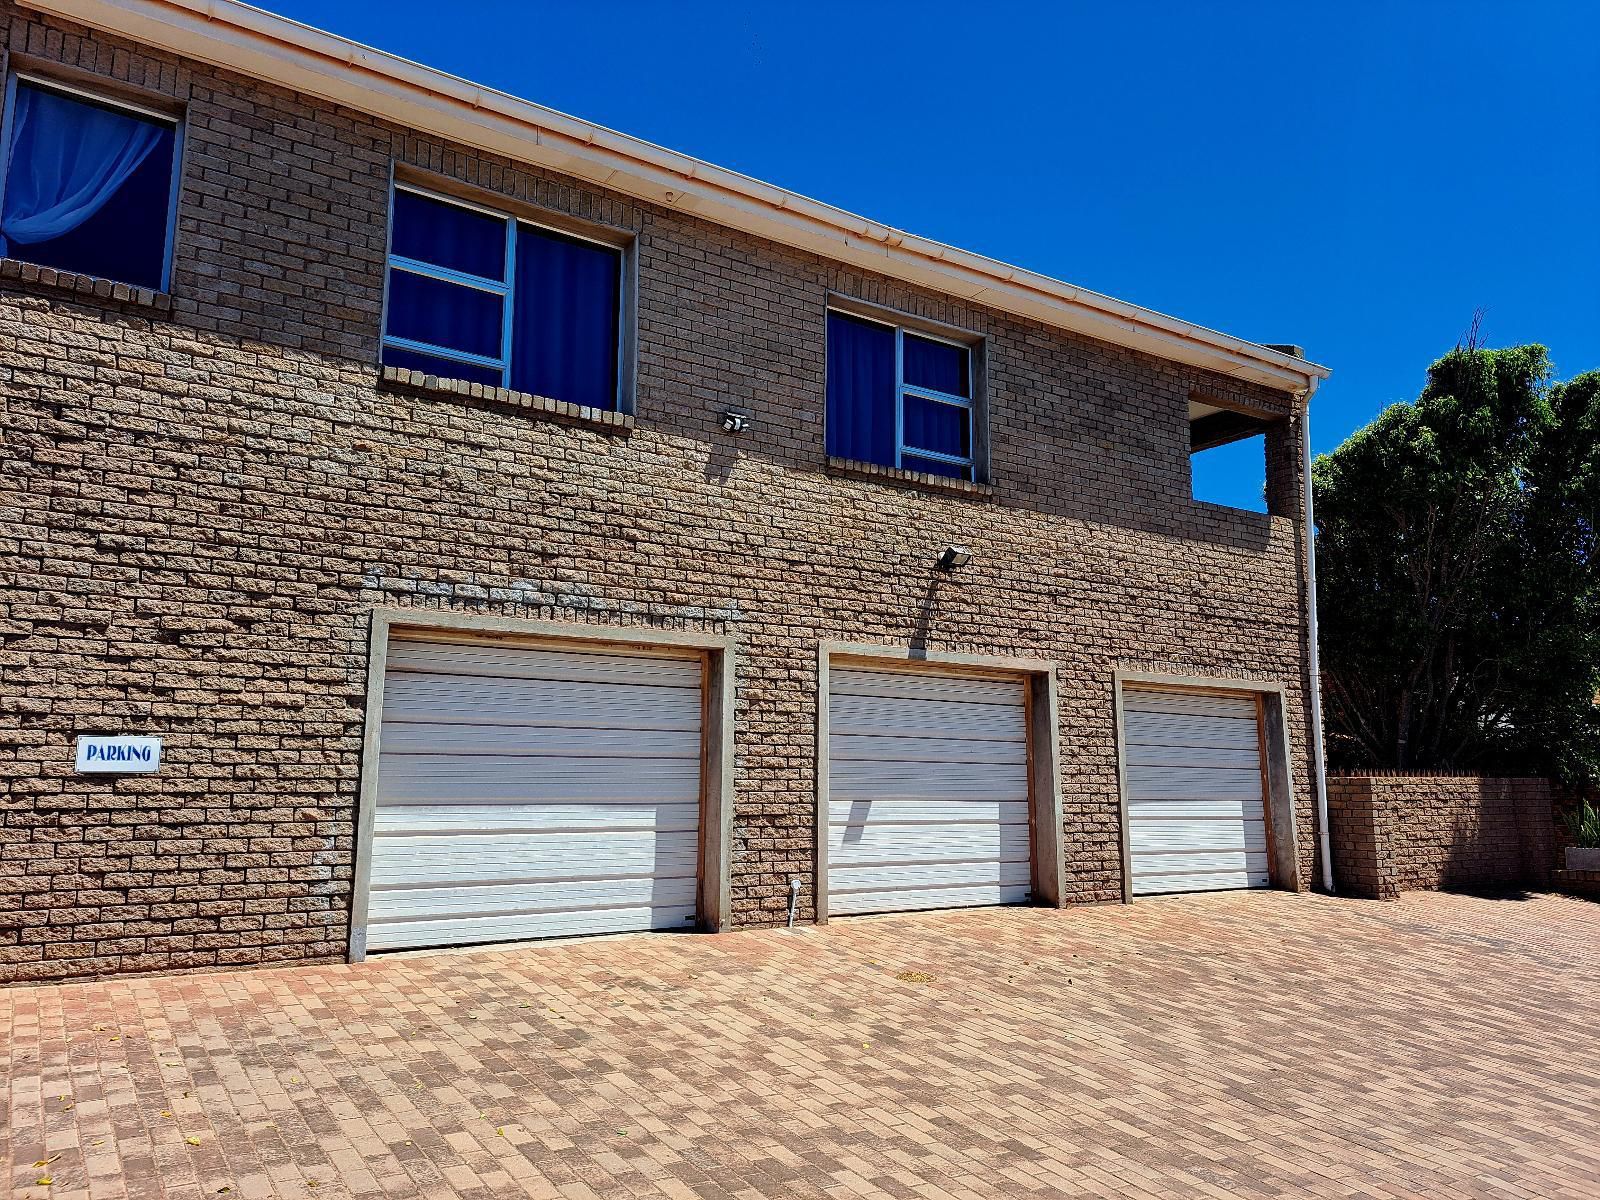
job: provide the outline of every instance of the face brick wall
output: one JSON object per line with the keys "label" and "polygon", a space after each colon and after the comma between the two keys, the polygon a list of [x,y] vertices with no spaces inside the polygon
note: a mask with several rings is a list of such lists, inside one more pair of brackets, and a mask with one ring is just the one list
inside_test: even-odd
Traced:
{"label": "face brick wall", "polygon": [[[1081,902],[1121,898],[1112,678],[1115,668],[1279,681],[1288,687],[1303,878],[1311,878],[1313,841],[1303,689],[1300,553],[1294,520],[1198,505],[1189,499],[1186,406],[1193,391],[1276,418],[1290,412],[1291,398],[930,294],[546,173],[418,138],[379,121],[0,5],[11,53],[94,71],[183,102],[187,136],[171,299],[96,299],[0,270],[0,404],[5,456],[0,537],[0,978],[23,979],[342,956],[346,949],[371,609],[383,606],[712,631],[735,638],[739,655],[733,903],[739,924],[780,923],[791,879],[814,863],[816,644],[823,639],[1052,659],[1059,664],[1067,898]],[[637,423],[631,428],[553,419],[499,403],[380,386],[377,353],[390,164],[408,164],[529,205],[630,231],[637,239]],[[824,455],[824,302],[831,291],[965,328],[986,337],[992,490],[937,491],[829,473]],[[71,774],[72,739],[82,732],[158,733],[166,740],[160,775],[119,779]],[[1291,513],[1298,502],[1293,421],[1268,438],[1274,509]],[[933,558],[950,541],[973,549],[969,568],[936,574]],[[753,410],[752,430],[733,438],[717,427],[729,403]]]}
{"label": "face brick wall", "polygon": [[1549,886],[1553,861],[1553,794],[1550,781],[1542,778],[1495,778],[1449,775],[1374,775],[1328,779],[1330,828],[1337,889],[1353,895],[1392,900],[1403,890],[1478,889]]}

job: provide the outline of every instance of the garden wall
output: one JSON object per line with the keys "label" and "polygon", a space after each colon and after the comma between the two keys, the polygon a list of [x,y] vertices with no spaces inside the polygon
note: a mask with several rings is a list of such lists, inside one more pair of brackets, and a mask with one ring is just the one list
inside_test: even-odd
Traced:
{"label": "garden wall", "polygon": [[1370,774],[1328,778],[1329,828],[1332,841],[1336,888],[1343,894],[1392,900],[1403,890],[1490,890],[1550,887],[1555,847],[1552,784],[1545,778],[1496,778],[1467,775]]}

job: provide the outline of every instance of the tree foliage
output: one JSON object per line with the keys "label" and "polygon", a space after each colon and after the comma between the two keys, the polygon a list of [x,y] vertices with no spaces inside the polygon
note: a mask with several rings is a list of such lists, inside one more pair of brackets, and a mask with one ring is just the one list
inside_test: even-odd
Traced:
{"label": "tree foliage", "polygon": [[1600,371],[1553,384],[1546,349],[1531,345],[1497,350],[1461,346],[1434,363],[1416,403],[1395,405],[1313,466],[1318,532],[1318,590],[1329,760],[1347,766],[1551,772],[1567,779],[1600,777],[1600,711],[1593,703],[1600,680],[1600,562],[1595,534],[1600,513]]}

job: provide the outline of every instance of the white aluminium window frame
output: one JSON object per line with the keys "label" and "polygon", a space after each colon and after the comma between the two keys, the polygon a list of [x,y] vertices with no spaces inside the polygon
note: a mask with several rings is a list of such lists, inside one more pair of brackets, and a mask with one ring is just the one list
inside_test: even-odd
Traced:
{"label": "white aluminium window frame", "polygon": [[[618,273],[615,364],[613,410],[623,409],[623,339],[626,335],[622,307],[626,302],[626,253],[620,245],[552,226],[547,226],[396,178],[391,173],[380,349],[390,347],[499,372],[501,387],[510,389],[511,359],[518,229],[522,224],[604,248],[616,254]],[[499,357],[483,356],[419,340],[388,334],[389,280],[395,270],[486,292],[501,297],[502,317]],[[506,228],[502,278],[498,280],[460,272],[393,253],[395,194],[402,191],[502,221]]]}
{"label": "white aluminium window frame", "polygon": [[[513,302],[512,291],[515,264],[517,221],[508,215],[426,189],[391,179],[389,203],[383,319],[381,345],[423,354],[449,361],[499,371],[501,387],[509,387]],[[388,332],[389,277],[394,270],[494,294],[501,298],[502,318],[500,336],[500,354],[495,357],[483,356],[419,340],[395,336]],[[393,254],[395,195],[403,191],[502,221],[505,247],[501,278],[497,280],[457,271]]]}
{"label": "white aluminium window frame", "polygon": [[[829,304],[828,312],[892,329],[895,334],[895,469],[905,469],[904,459],[908,456],[965,468],[965,476],[970,482],[976,479],[976,430],[975,426],[976,356],[973,344],[916,328],[909,328],[888,320],[873,317],[849,307]],[[904,401],[909,396],[965,411],[968,454],[963,456],[946,454],[909,445],[905,441]],[[968,395],[963,396],[909,383],[904,378],[904,339],[907,334],[928,341],[946,344],[963,351],[966,357]]]}
{"label": "white aluminium window frame", "polygon": [[[904,457],[909,456],[965,468],[968,481],[975,479],[975,452],[974,405],[972,394],[975,390],[975,368],[972,347],[962,342],[896,326],[896,468],[904,469]],[[905,400],[909,396],[959,409],[965,412],[966,439],[970,451],[965,455],[951,455],[912,446],[906,443],[904,433]],[[956,347],[964,353],[967,367],[967,397],[908,383],[904,377],[904,340],[908,332],[915,337]]]}

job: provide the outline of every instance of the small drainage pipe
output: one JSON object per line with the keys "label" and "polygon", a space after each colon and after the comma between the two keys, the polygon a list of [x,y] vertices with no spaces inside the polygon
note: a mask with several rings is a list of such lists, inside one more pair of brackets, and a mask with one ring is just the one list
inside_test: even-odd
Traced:
{"label": "small drainage pipe", "polygon": [[793,878],[790,883],[790,894],[787,918],[787,928],[793,929],[800,893],[804,882],[799,878]]}

